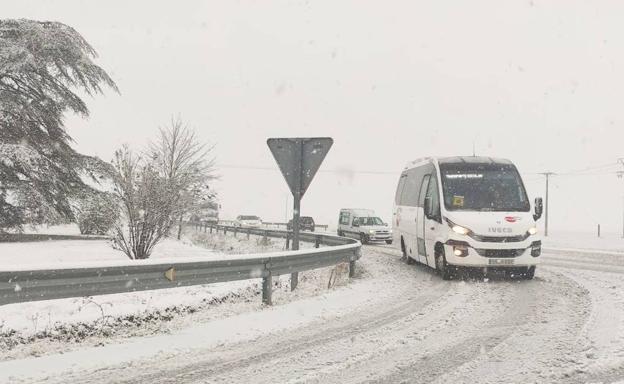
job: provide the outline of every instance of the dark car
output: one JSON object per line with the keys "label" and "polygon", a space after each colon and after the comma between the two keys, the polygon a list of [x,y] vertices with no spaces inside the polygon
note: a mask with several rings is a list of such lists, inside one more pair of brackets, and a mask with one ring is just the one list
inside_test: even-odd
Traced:
{"label": "dark car", "polygon": [[[313,218],[308,216],[301,216],[299,222],[299,226],[300,230],[307,230],[313,232],[315,231],[315,223]],[[293,227],[292,220],[290,220],[287,225],[287,229],[289,230],[293,230]]]}

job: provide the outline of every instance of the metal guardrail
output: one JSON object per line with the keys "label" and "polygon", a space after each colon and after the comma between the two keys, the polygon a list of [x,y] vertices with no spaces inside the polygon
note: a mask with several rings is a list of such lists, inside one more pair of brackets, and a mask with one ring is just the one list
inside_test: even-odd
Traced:
{"label": "metal guardrail", "polygon": [[[209,221],[203,221],[202,224],[204,223],[213,224],[218,224],[224,226],[235,226],[236,221],[234,220],[221,220],[221,219],[217,221],[219,222]],[[263,222],[260,224],[264,227],[270,226],[283,227],[287,227],[289,223],[281,222]],[[315,228],[323,229],[327,230],[329,226],[330,225],[315,224]]]}
{"label": "metal guardrail", "polygon": [[36,242],[54,240],[106,240],[110,238],[106,236],[94,235],[70,235],[48,234],[33,234],[11,233],[0,233],[0,243],[7,242]]}
{"label": "metal guardrail", "polygon": [[[325,245],[332,247],[317,248],[256,255],[242,255],[235,259],[219,260],[204,260],[196,257],[185,260],[175,259],[165,260],[161,259],[118,262],[102,262],[92,266],[46,269],[3,270],[0,266],[0,305],[23,302],[98,295],[170,288],[259,278],[263,278],[263,302],[270,305],[272,301],[272,277],[288,273],[305,271],[334,265],[349,261],[349,276],[353,276],[355,265],[361,254],[361,244],[357,241],[337,236],[308,233],[301,233],[301,240],[314,242],[316,246]],[[242,228],[210,224],[201,224],[203,229],[227,232],[252,234],[263,236],[289,239],[291,235],[288,231],[252,228]]]}
{"label": "metal guardrail", "polygon": [[[287,227],[288,225],[288,223],[276,222],[262,222],[262,225],[265,226],[273,226],[282,227],[280,226]],[[315,224],[315,228],[323,229],[328,230],[326,229],[330,226],[327,225]]]}

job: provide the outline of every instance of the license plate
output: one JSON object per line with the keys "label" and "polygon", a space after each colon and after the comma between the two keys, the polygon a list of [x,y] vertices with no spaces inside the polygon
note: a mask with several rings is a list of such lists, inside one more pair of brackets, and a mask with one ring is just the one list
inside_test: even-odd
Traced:
{"label": "license plate", "polygon": [[514,259],[489,259],[489,265],[513,265],[514,263]]}

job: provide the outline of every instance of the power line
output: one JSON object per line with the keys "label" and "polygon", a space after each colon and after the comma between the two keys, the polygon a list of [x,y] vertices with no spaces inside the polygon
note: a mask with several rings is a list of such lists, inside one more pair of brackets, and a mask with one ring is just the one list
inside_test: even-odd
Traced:
{"label": "power line", "polygon": [[[363,174],[386,175],[399,175],[403,170],[393,171],[364,171],[344,169],[345,170],[337,169],[319,169],[318,172],[323,173],[351,174]],[[217,168],[242,169],[258,170],[275,171],[280,169],[276,167],[260,166],[234,165],[230,164],[222,164],[217,166]]]}
{"label": "power line", "polygon": [[[617,162],[579,169],[556,173],[558,177],[579,176],[594,176],[617,175],[619,171],[613,167],[617,167],[621,164]],[[319,169],[319,173],[352,174],[387,175],[399,175],[402,170],[396,171],[374,170],[370,171],[362,170],[338,169]],[[278,171],[278,168],[269,166],[239,165],[233,164],[219,164],[216,168],[257,170],[272,171]],[[544,172],[520,172],[523,176],[532,175],[544,175]]]}

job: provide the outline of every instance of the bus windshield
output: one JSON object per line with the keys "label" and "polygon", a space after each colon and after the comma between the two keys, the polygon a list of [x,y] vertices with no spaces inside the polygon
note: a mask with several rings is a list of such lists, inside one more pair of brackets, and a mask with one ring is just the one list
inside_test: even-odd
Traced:
{"label": "bus windshield", "polygon": [[454,211],[460,210],[471,211],[530,211],[530,205],[527,195],[519,174],[514,165],[486,164],[441,164],[440,168],[442,179],[442,186],[445,206],[447,210]]}

